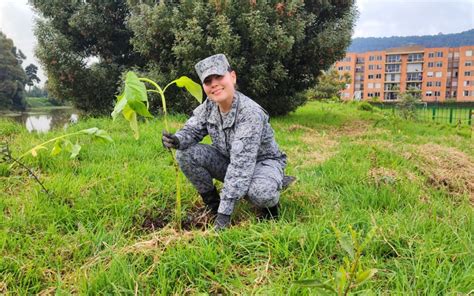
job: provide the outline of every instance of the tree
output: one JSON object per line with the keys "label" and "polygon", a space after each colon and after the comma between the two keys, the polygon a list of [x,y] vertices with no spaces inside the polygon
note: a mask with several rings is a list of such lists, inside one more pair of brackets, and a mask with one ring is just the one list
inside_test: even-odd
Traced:
{"label": "tree", "polygon": [[335,68],[331,68],[327,71],[321,71],[322,75],[319,76],[317,85],[309,91],[309,95],[310,99],[316,100],[321,99],[331,99],[335,98],[339,100],[340,99],[341,91],[345,89],[347,85],[351,83],[351,78],[350,74],[346,72],[341,76]]}
{"label": "tree", "polygon": [[37,75],[38,67],[32,63],[25,68],[25,71],[27,78],[26,84],[29,86],[29,90],[31,90],[31,87],[35,84],[33,83],[38,83],[41,81],[39,77]]}
{"label": "tree", "polygon": [[15,47],[12,40],[6,37],[7,36],[0,31],[0,109],[5,109],[24,110],[26,105],[24,98],[24,84],[26,80],[26,74],[21,66],[22,60],[26,58],[22,52]]}
{"label": "tree", "polygon": [[[237,72],[239,88],[255,100],[273,115],[285,114],[295,109],[306,101],[301,92],[315,84],[317,77],[322,69],[326,69],[336,61],[344,56],[345,49],[350,43],[350,39],[356,13],[354,1],[336,0],[243,1],[216,0],[212,1],[194,0],[159,1],[159,4],[145,4],[133,5],[129,25],[135,34],[131,41],[135,49],[149,61],[145,69],[146,75],[161,83],[172,80],[182,74],[198,80],[193,67],[196,62],[211,54],[224,53]],[[176,106],[181,110],[190,109],[185,103],[193,100],[179,100],[177,97],[169,103]],[[142,3],[151,1],[134,1]]]}
{"label": "tree", "polygon": [[43,18],[37,21],[35,33],[38,39],[37,55],[43,65],[48,77],[48,90],[52,97],[63,100],[71,100],[78,108],[90,113],[103,113],[111,111],[119,83],[121,73],[130,67],[143,65],[144,61],[134,52],[129,42],[132,33],[126,26],[126,20],[129,15],[129,11],[125,0],[58,1],[44,0],[31,0],[30,3]]}

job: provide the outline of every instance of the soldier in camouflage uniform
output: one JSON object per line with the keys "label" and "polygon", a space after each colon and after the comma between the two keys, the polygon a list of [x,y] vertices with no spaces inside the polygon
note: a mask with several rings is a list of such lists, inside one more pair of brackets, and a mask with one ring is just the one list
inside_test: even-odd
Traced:
{"label": "soldier in camouflage uniform", "polygon": [[[269,117],[266,111],[255,102],[235,89],[236,75],[231,69],[225,55],[218,54],[207,58],[196,64],[195,68],[203,84],[204,91],[208,97],[204,102],[193,111],[193,115],[186,123],[184,127],[175,134],[170,134],[164,131],[162,139],[164,147],[177,149],[176,155],[180,168],[201,195],[205,204],[212,212],[217,213],[215,224],[215,229],[222,229],[230,225],[230,217],[237,201],[244,197],[253,204],[262,210],[264,216],[269,218],[278,216],[279,192],[283,187],[284,171],[286,164],[286,155],[280,151],[274,137],[273,130],[268,122]],[[223,182],[223,189],[219,195],[213,183],[213,178]],[[198,143],[207,135],[212,139],[212,145]],[[289,177],[285,177],[287,182],[294,181]]]}

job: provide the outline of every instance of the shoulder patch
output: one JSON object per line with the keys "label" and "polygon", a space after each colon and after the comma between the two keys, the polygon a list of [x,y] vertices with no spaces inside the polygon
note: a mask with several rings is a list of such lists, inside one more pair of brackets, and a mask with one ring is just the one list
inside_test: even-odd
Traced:
{"label": "shoulder patch", "polygon": [[244,143],[241,140],[237,140],[233,142],[232,143],[231,153],[236,153],[236,154],[241,152],[242,151],[244,147]]}

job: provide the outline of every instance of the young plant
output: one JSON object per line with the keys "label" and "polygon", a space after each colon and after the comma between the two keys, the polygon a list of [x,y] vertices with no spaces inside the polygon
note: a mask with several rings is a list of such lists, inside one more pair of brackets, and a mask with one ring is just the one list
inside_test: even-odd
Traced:
{"label": "young plant", "polygon": [[[55,156],[63,151],[70,154],[70,158],[76,158],[82,148],[76,138],[76,143],[73,143],[68,139],[84,135],[90,136],[94,139],[106,142],[113,142],[113,139],[109,136],[107,132],[96,127],[93,127],[53,138],[35,146],[16,158],[13,157],[7,144],[5,143],[0,145],[1,162],[12,162],[7,170],[11,170],[13,166],[18,165],[28,171],[28,172],[41,186],[46,193],[49,194],[48,190],[44,186],[37,176],[33,172],[33,171],[24,164],[21,160],[24,157],[30,154],[34,157],[37,157],[40,150],[46,150],[51,149],[50,154],[51,156]],[[52,143],[55,143],[51,147],[47,147]]]}
{"label": "young plant", "polygon": [[343,233],[334,226],[334,230],[340,246],[350,257],[343,257],[344,265],[340,266],[337,272],[335,272],[334,277],[325,281],[320,281],[316,279],[304,280],[296,281],[295,284],[305,287],[314,288],[327,293],[331,293],[339,296],[347,294],[352,290],[366,282],[372,278],[378,270],[373,268],[363,269],[361,261],[363,251],[368,244],[372,239],[375,233],[376,228],[372,228],[366,236],[363,242],[361,243],[360,233],[357,232],[349,225],[349,233]]}
{"label": "young plant", "polygon": [[[126,73],[125,84],[123,91],[117,98],[117,102],[111,115],[114,119],[121,113],[129,123],[134,135],[135,139],[139,139],[139,134],[137,117],[140,115],[149,118],[153,117],[149,111],[148,92],[159,94],[162,102],[164,126],[167,131],[170,131],[167,119],[167,111],[165,93],[168,87],[174,84],[181,88],[185,88],[199,103],[202,103],[202,90],[201,86],[193,81],[189,77],[184,76],[172,81],[162,88],[155,82],[147,78],[139,78],[134,72],[130,71]],[[176,196],[175,218],[178,228],[181,229],[181,190],[179,169],[174,150],[169,150],[172,157],[175,170]],[[144,82],[148,83],[153,86],[153,89],[147,89]]]}

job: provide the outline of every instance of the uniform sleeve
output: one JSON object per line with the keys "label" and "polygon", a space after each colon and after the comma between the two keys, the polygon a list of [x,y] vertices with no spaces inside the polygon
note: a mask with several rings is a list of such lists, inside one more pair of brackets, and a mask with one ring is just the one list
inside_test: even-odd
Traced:
{"label": "uniform sleeve", "polygon": [[236,201],[247,193],[254,171],[256,163],[258,151],[260,147],[262,133],[264,125],[265,117],[261,112],[253,111],[243,115],[236,126],[234,141],[231,144],[230,161],[224,181],[224,186],[221,193],[221,200],[218,212],[222,214],[231,215],[233,211]]}
{"label": "uniform sleeve", "polygon": [[181,150],[185,149],[194,144],[198,143],[208,134],[207,127],[206,104],[202,104],[193,111],[193,116],[187,120],[183,128],[175,134],[179,140],[179,145],[178,149]]}

